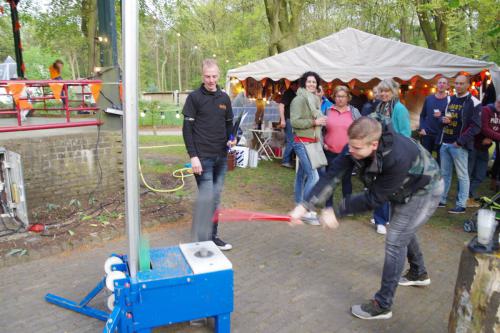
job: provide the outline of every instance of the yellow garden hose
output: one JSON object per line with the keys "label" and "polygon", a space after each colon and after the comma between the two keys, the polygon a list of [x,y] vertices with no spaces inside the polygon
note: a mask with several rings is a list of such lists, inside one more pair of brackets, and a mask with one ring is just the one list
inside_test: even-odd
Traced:
{"label": "yellow garden hose", "polygon": [[[171,189],[158,189],[154,188],[146,182],[145,178],[142,171],[140,160],[138,162],[139,171],[141,179],[145,187],[154,192],[161,193],[170,193],[175,192],[183,188],[185,184],[184,178],[188,177],[193,176],[192,169],[187,167],[178,169],[173,171],[172,174],[173,177],[181,179],[181,185],[175,188]],[[143,147],[139,147],[139,149],[154,149],[158,148],[179,147],[185,147],[181,144],[170,144],[172,145],[149,146]]]}

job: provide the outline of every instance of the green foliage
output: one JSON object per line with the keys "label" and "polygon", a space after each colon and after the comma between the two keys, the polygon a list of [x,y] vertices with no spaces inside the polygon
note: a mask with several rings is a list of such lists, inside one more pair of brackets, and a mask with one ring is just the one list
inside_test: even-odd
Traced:
{"label": "green foliage", "polygon": [[[145,91],[166,91],[195,89],[200,83],[200,64],[202,59],[215,56],[219,60],[222,86],[227,70],[264,58],[269,54],[271,40],[271,31],[263,0],[195,0],[191,1],[167,0],[140,0],[139,46],[140,64],[140,90]],[[351,27],[389,38],[425,47],[441,47],[448,52],[472,58],[486,58],[490,61],[500,62],[499,41],[500,26],[498,0],[309,0],[303,2],[304,8],[300,12],[297,40],[300,45],[311,42],[347,27]],[[90,50],[88,38],[90,21],[88,7],[91,0],[50,0],[42,9],[37,1],[25,0],[19,6],[27,77],[35,79],[48,78],[48,66],[58,57],[65,62],[63,78],[88,77]],[[0,61],[8,55],[14,56],[10,16],[7,9],[5,14],[0,16],[0,34],[3,38],[0,44]],[[422,23],[417,15],[423,11],[428,17],[428,39],[424,38]],[[429,38],[437,39],[437,29],[440,20],[444,25],[440,41],[435,45],[429,44]],[[120,29],[120,20],[118,16],[116,28]],[[289,6],[297,0],[287,0]]]}

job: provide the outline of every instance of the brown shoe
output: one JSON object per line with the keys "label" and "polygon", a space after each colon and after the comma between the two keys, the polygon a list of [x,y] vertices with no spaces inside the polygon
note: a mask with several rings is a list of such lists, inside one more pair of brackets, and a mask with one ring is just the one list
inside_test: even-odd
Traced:
{"label": "brown shoe", "polygon": [[471,198],[470,197],[467,201],[467,208],[476,208],[480,207],[480,203],[478,203],[475,199]]}

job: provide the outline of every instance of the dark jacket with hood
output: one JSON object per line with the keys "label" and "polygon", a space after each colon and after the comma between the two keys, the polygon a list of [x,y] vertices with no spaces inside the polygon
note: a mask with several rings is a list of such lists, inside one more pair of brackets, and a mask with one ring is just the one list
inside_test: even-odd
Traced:
{"label": "dark jacket with hood", "polygon": [[[474,137],[481,132],[481,105],[480,101],[469,93],[467,96],[462,109],[460,115],[462,123],[459,136],[456,142],[458,145],[468,150],[472,150],[474,147]],[[444,132],[442,131],[440,140],[439,144],[443,143],[443,138]],[[444,128],[446,124],[442,123]],[[452,98],[456,98],[456,95],[452,97]],[[441,119],[441,122],[444,117],[444,115]]]}
{"label": "dark jacket with hood", "polygon": [[306,208],[321,207],[331,195],[345,172],[354,168],[366,188],[364,192],[352,195],[342,200],[338,206],[337,212],[339,216],[371,210],[388,201],[398,204],[408,203],[412,195],[425,194],[434,186],[441,177],[439,165],[423,147],[412,139],[390,131],[384,131],[379,142],[379,146],[374,156],[359,160],[354,159],[349,153],[347,145],[339,156],[333,161],[333,165],[326,174],[322,176],[303,204]]}

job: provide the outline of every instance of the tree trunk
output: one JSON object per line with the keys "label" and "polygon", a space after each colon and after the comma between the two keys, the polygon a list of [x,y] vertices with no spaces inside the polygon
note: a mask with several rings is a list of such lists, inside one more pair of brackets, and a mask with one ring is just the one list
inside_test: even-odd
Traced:
{"label": "tree trunk", "polygon": [[166,65],[168,60],[166,56],[165,57],[162,63],[161,68],[161,91],[164,92],[167,90],[166,87],[166,80],[165,76],[166,72]]}
{"label": "tree trunk", "polygon": [[448,26],[447,24],[442,17],[443,16],[435,16],[434,19],[436,30],[437,39],[436,44],[436,50],[446,52],[448,48],[447,34],[447,30]]}
{"label": "tree trunk", "polygon": [[268,51],[270,56],[278,52],[280,53],[298,46],[298,41],[297,37],[299,32],[300,17],[305,6],[305,2],[296,0],[264,0],[266,12],[266,16],[270,27],[270,41]]}
{"label": "tree trunk", "polygon": [[78,79],[82,78],[80,71],[78,58],[77,54],[73,53],[74,61],[75,61],[76,73]]}
{"label": "tree trunk", "polygon": [[421,29],[427,44],[430,49],[446,52],[448,47],[447,36],[447,32],[448,26],[446,22],[446,18],[448,14],[448,9],[445,4],[442,4],[443,7],[437,8],[433,10],[434,14],[432,17],[434,22],[434,30],[426,7],[425,9],[420,6],[429,4],[429,0],[415,0],[416,9]]}
{"label": "tree trunk", "polygon": [[95,42],[97,22],[97,0],[84,0],[83,5],[83,9],[85,20],[82,24],[84,25],[82,28],[87,39],[88,49],[87,59],[88,63],[86,70],[87,70],[87,76],[89,76],[94,72],[95,58]]}
{"label": "tree trunk", "polygon": [[400,41],[406,43],[410,42],[409,41],[409,36],[408,21],[406,17],[401,17],[400,20],[399,24],[400,26]]}
{"label": "tree trunk", "polygon": [[74,61],[73,57],[72,52],[68,52],[67,55],[69,62],[71,71],[72,79],[72,80],[76,80],[76,75],[75,70]]}
{"label": "tree trunk", "polygon": [[161,75],[160,68],[159,49],[159,40],[157,32],[155,30],[154,35],[154,50],[155,54],[156,74],[156,84],[157,88],[161,91]]}
{"label": "tree trunk", "polygon": [[479,254],[471,252],[466,245],[462,252],[455,288],[454,300],[449,319],[448,332],[451,333],[460,332],[464,333],[483,332],[500,332],[500,324],[497,320],[500,302],[500,259],[497,254]]}

